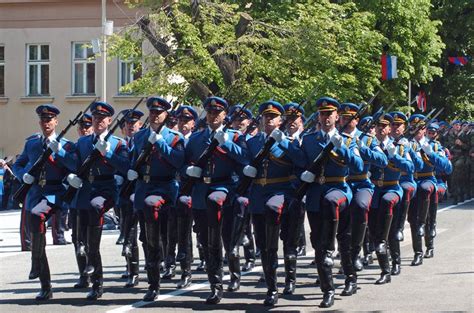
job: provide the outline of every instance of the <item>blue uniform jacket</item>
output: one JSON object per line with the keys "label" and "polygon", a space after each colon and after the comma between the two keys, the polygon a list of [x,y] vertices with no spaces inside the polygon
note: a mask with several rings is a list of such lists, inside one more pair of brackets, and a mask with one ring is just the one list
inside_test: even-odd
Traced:
{"label": "blue uniform jacket", "polygon": [[[207,209],[206,198],[209,193],[213,191],[220,190],[228,193],[232,193],[235,183],[232,178],[239,169],[248,164],[248,154],[245,139],[238,130],[226,130],[230,137],[224,144],[216,149],[210,159],[209,164],[202,169],[202,177],[210,177],[211,179],[218,180],[218,182],[207,184],[202,179],[195,183],[191,196],[192,198],[192,208],[203,210]],[[203,130],[199,131],[192,134],[185,149],[185,167],[195,164],[201,155],[211,142],[211,131],[208,127]]]}
{"label": "blue uniform jacket", "polygon": [[[106,198],[117,199],[117,187],[114,175],[119,174],[125,177],[130,165],[127,146],[124,140],[115,136],[111,136],[108,140],[111,146],[109,151],[106,155],[95,162],[92,166],[89,175],[91,177],[106,177],[110,178],[106,180],[94,180],[91,182],[87,179],[83,180],[83,184],[72,203],[72,207],[83,210],[91,209],[90,200],[100,195]],[[75,158],[77,161],[76,166],[78,170],[82,164],[94,149],[94,133],[92,135],[81,137],[75,145]]]}
{"label": "blue uniform jacket", "polygon": [[[45,197],[51,203],[55,204],[62,209],[66,208],[58,197],[66,190],[62,182],[68,173],[75,170],[75,165],[74,161],[64,157],[74,151],[74,145],[62,137],[61,142],[62,147],[58,154],[53,153],[45,164],[42,178],[38,177],[28,192],[24,204],[27,211],[29,211]],[[35,134],[27,138],[23,150],[12,167],[12,170],[16,177],[22,179],[23,175],[27,173],[44,151],[43,144],[44,137],[40,134]],[[42,186],[38,185],[40,178],[49,181],[55,181],[56,184]]]}
{"label": "blue uniform jacket", "polygon": [[[354,173],[361,173],[363,169],[364,165],[363,161],[358,152],[356,141],[350,135],[345,134],[341,135],[345,138],[345,143],[340,149],[336,148],[333,149],[324,168],[324,177],[328,180],[335,178],[340,179],[344,178],[349,175],[349,169]],[[314,212],[320,211],[320,206],[321,200],[326,194],[334,189],[340,190],[344,194],[349,204],[352,199],[352,192],[348,184],[344,179],[339,182],[326,182],[322,185],[318,183],[318,176],[315,182],[309,186],[306,196],[306,205],[307,211]],[[303,138],[301,149],[303,153],[301,158],[304,160],[306,168],[310,166],[314,160],[324,148],[327,144],[324,140],[324,136],[321,130],[305,135]]]}
{"label": "blue uniform jacket", "polygon": [[[290,197],[295,188],[295,168],[294,163],[301,163],[295,151],[299,150],[299,141],[284,139],[280,144],[275,142],[270,151],[269,155],[262,163],[257,166],[257,175],[250,188],[249,195],[249,208],[251,213],[256,214],[264,212],[264,206],[268,199],[276,195],[283,195],[286,197]],[[267,137],[265,133],[260,132],[246,142],[249,150],[250,161],[254,158],[263,147]],[[284,180],[279,182],[277,180]]]}
{"label": "blue uniform jacket", "polygon": [[[403,145],[399,145],[397,148],[397,153],[392,157],[388,157],[388,165],[385,167],[371,166],[371,181],[382,181],[387,185],[380,186],[375,184],[374,194],[371,207],[374,208],[378,208],[380,199],[386,192],[395,192],[402,200],[403,194],[403,190],[401,187],[399,182],[402,172],[412,172],[414,169],[414,165]],[[379,144],[384,147],[385,147],[394,140],[388,138],[385,142]]]}
{"label": "blue uniform jacket", "polygon": [[356,192],[363,189],[368,189],[373,193],[374,188],[374,184],[370,180],[368,176],[369,170],[372,164],[373,165],[381,167],[386,167],[388,163],[387,157],[380,147],[377,140],[374,136],[363,134],[360,130],[356,130],[353,135],[357,138],[356,142],[360,140],[364,143],[359,149],[360,155],[363,160],[364,164],[363,169],[361,173],[356,173],[351,170],[349,174],[348,182],[353,192]]}
{"label": "blue uniform jacket", "polygon": [[[144,200],[149,195],[160,195],[165,198],[168,204],[174,205],[178,194],[179,186],[176,177],[177,173],[184,163],[184,139],[181,134],[166,127],[163,127],[161,133],[164,138],[154,143],[152,152],[149,157],[148,161],[138,170],[139,178],[136,184],[135,190],[134,207],[135,211],[144,209]],[[134,145],[132,163],[134,164],[147,142],[151,132],[150,128],[139,131],[133,138]],[[147,183],[144,179],[147,175],[152,179]]]}
{"label": "blue uniform jacket", "polygon": [[436,170],[437,171],[449,173],[452,172],[452,166],[450,162],[446,156],[443,149],[441,145],[435,141],[429,139],[425,137],[421,141],[428,140],[433,150],[433,154],[427,155],[421,151],[421,144],[415,141],[413,146],[414,150],[418,156],[421,161],[421,167],[417,168],[415,177],[418,184],[420,184],[425,181],[431,181],[436,188],[437,182],[435,175]]}

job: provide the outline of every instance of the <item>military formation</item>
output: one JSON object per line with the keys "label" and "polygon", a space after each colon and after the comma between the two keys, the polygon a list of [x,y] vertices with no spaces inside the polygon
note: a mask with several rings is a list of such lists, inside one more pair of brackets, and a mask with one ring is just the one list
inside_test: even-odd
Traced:
{"label": "military formation", "polygon": [[[171,103],[163,98],[154,96],[146,99],[147,114],[135,108],[121,111],[114,121],[115,109],[106,102],[94,101],[58,135],[56,130],[60,113],[54,105],[41,105],[36,110],[41,131],[27,138],[23,151],[12,167],[13,174],[22,182],[16,197],[23,204],[31,238],[31,268],[29,279],[39,278],[42,287],[36,300],[47,300],[53,297],[51,278],[45,247],[46,220],[68,210],[79,277],[74,289],[90,289],[86,299],[96,300],[103,295],[103,270],[100,247],[104,214],[113,207],[120,217],[120,236],[116,243],[123,245],[126,289],[139,285],[139,241],[143,249],[148,286],[143,301],[154,301],[160,293],[160,282],[182,273],[176,288],[186,288],[192,284],[193,247],[198,246],[200,263],[195,271],[206,271],[211,291],[205,303],[218,304],[224,295],[224,269],[231,273],[226,292],[239,292],[241,272],[254,269],[256,259],[260,257],[267,290],[264,306],[275,306],[278,302],[277,274],[279,241],[282,241],[285,278],[283,294],[295,294],[298,256],[305,255],[305,217],[309,221],[311,245],[314,249],[318,280],[323,296],[320,307],[333,307],[335,294],[333,274],[334,255],[339,254],[345,281],[341,296],[352,296],[358,291],[357,274],[373,261],[374,251],[380,268],[380,276],[374,284],[390,284],[392,277],[401,274],[400,242],[404,240],[405,222],[409,222],[413,249],[413,266],[422,265],[424,258],[434,258],[438,203],[445,197],[448,186],[456,204],[472,197],[474,175],[465,170],[474,171],[474,133],[470,124],[440,122],[428,115],[378,111],[372,116],[366,116],[367,105],[340,102],[328,96],[316,100],[317,112],[306,118],[303,103],[281,104],[273,99],[258,105],[255,117],[249,108],[250,102],[230,107],[225,99],[212,96],[203,101],[201,115],[191,106]],[[74,143],[65,138],[67,130],[76,124],[80,139]],[[113,134],[120,126],[123,138]],[[240,254],[240,246],[244,247],[243,263]]]}

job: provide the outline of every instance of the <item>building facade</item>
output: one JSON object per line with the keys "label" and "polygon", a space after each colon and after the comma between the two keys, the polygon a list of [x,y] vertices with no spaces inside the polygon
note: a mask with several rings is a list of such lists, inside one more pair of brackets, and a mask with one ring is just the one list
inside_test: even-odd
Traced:
{"label": "building facade", "polygon": [[[96,38],[100,38],[102,32],[101,13],[101,0],[1,0],[0,5],[0,158],[9,155],[16,155],[22,151],[25,138],[39,130],[38,119],[34,110],[39,104],[52,103],[61,110],[59,131],[66,126],[68,121],[97,97],[101,97],[102,60],[101,56],[95,57],[90,42]],[[120,86],[136,78],[137,73],[132,72],[133,65],[117,59],[107,61],[106,99],[119,111],[134,105],[140,98],[120,93]],[[140,12],[129,8],[120,0],[106,0],[106,19],[114,22],[114,31],[131,24],[139,17]],[[66,137],[71,140],[77,140],[76,129],[71,129]]]}

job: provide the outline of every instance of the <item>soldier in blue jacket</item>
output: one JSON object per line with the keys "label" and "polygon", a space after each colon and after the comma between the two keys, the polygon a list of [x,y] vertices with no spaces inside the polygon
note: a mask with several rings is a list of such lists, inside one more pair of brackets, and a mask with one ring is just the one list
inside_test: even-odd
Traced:
{"label": "soldier in blue jacket", "polygon": [[[425,137],[426,127],[422,127],[415,135],[414,140],[414,149],[418,156],[422,160],[421,167],[417,168],[415,175],[416,182],[418,187],[415,205],[410,210],[408,216],[408,220],[410,224],[412,236],[412,244],[415,255],[411,265],[417,266],[422,264],[423,260],[422,238],[425,234],[425,230],[426,222],[431,202],[437,202],[437,190],[436,192],[437,183],[435,175],[435,171],[451,172],[451,165],[444,153],[440,144]],[[409,122],[413,127],[426,124],[426,117],[421,114],[415,114],[410,117]],[[433,249],[427,252],[429,257],[433,257]]]}
{"label": "soldier in blue jacket", "polygon": [[437,139],[440,130],[440,126],[436,123],[431,123],[427,128],[427,138],[436,143],[440,154],[448,159],[448,164],[444,170],[436,169],[435,171],[435,175],[437,182],[437,194],[434,198],[435,201],[431,202],[430,203],[426,226],[425,227],[425,242],[426,250],[424,258],[432,258],[434,255],[434,239],[436,236],[436,221],[439,199],[443,199],[447,189],[446,181],[443,178],[452,173],[452,165],[450,160],[448,156],[449,152]]}
{"label": "soldier in blue jacket", "polygon": [[91,276],[92,288],[86,298],[90,300],[96,300],[102,296],[103,290],[103,273],[100,249],[103,221],[103,215],[114,206],[117,198],[117,187],[114,175],[118,173],[125,176],[129,166],[128,151],[125,141],[115,136],[110,136],[106,142],[104,139],[108,132],[108,128],[111,123],[114,110],[110,104],[98,101],[91,106],[92,122],[94,131],[92,135],[79,138],[75,146],[75,155],[69,153],[68,157],[76,159],[78,169],[95,148],[102,156],[91,166],[87,180],[83,180],[75,174],[68,175],[67,181],[72,187],[79,189],[72,204],[78,211],[79,217],[78,226],[78,234],[81,234],[81,228],[87,227],[87,238],[78,238],[80,254],[84,254],[84,246],[87,254],[87,266],[84,272]]}
{"label": "soldier in blue jacket", "polygon": [[325,162],[324,161],[318,177],[310,171],[306,170],[301,175],[301,181],[311,184],[306,195],[306,208],[311,231],[310,237],[312,245],[316,252],[316,260],[321,289],[324,294],[320,307],[331,307],[334,303],[335,288],[333,283],[332,272],[333,263],[332,254],[335,249],[335,241],[339,223],[341,223],[341,229],[350,228],[350,217],[348,207],[352,197],[352,192],[346,181],[346,177],[351,169],[355,173],[360,173],[363,169],[363,161],[359,154],[355,140],[346,134],[339,134],[336,125],[339,119],[338,110],[340,106],[338,101],[329,97],[324,97],[317,100],[316,104],[318,108],[321,130],[304,136],[302,145],[303,157],[306,167],[310,166],[326,145],[331,141],[334,146]]}
{"label": "soldier in blue jacket", "polygon": [[375,284],[385,284],[391,282],[391,271],[389,261],[389,234],[393,217],[398,204],[403,196],[403,190],[400,185],[399,180],[402,172],[413,172],[414,166],[408,154],[403,148],[403,146],[396,146],[390,137],[391,129],[390,125],[394,120],[391,114],[385,114],[377,121],[376,134],[380,147],[388,157],[388,164],[386,167],[373,165],[370,170],[372,174],[371,179],[375,186],[375,190],[369,216],[369,226],[371,235],[374,240],[378,262],[382,272]]}
{"label": "soldier in blue jacket", "polygon": [[[66,208],[61,199],[64,190],[63,180],[69,172],[75,169],[74,162],[65,158],[66,154],[73,151],[73,144],[62,137],[59,142],[55,140],[57,136],[55,129],[58,124],[57,116],[61,113],[55,106],[47,104],[37,107],[36,112],[40,119],[39,123],[42,133],[35,134],[27,138],[23,151],[18,157],[13,166],[13,171],[16,177],[22,177],[23,183],[33,185],[28,192],[24,203],[25,209],[28,213],[31,229],[32,268],[29,275],[29,279],[39,278],[41,283],[41,292],[36,296],[36,300],[46,300],[52,298],[50,271],[45,249],[46,243],[46,227],[45,222],[54,214],[59,214]],[[28,172],[33,165],[39,158],[48,146],[52,149],[53,153],[41,170],[38,177],[31,176]]]}
{"label": "soldier in blue jacket", "polygon": [[[393,218],[389,236],[389,243],[392,262],[391,275],[395,276],[400,274],[401,266],[400,241],[404,240],[403,230],[409,208],[412,206],[412,200],[416,194],[417,186],[414,180],[414,171],[402,171],[399,182],[401,187],[403,190],[403,196],[396,209]],[[413,163],[415,171],[420,165],[420,160],[412,148],[412,144],[405,138],[403,136],[408,119],[404,113],[400,112],[391,112],[390,115],[392,116],[393,120],[391,124],[391,136],[397,146],[408,154]]]}
{"label": "soldier in blue jacket", "polygon": [[[180,202],[192,208],[199,236],[199,240],[204,248],[206,257],[208,279],[211,285],[211,293],[205,301],[209,304],[216,304],[220,302],[223,294],[222,278],[223,274],[222,264],[223,260],[221,234],[222,230],[223,218],[232,218],[232,208],[230,204],[232,200],[232,194],[235,183],[232,178],[236,170],[247,163],[247,151],[244,139],[238,131],[231,130],[223,131],[223,124],[228,106],[227,101],[219,97],[209,97],[204,101],[203,106],[207,112],[206,119],[208,126],[202,130],[192,134],[186,147],[186,164],[190,164],[185,171],[188,176],[199,179],[193,187],[191,198],[184,196],[180,197]],[[209,145],[213,138],[217,140],[219,144],[203,168],[193,165]],[[232,285],[239,283],[238,271],[229,264]]]}
{"label": "soldier in blue jacket", "polygon": [[[173,216],[171,220],[175,220],[175,228],[168,226],[169,229],[176,232],[178,249],[177,248],[176,262],[180,262],[181,272],[181,278],[177,285],[177,289],[185,288],[191,284],[192,280],[191,265],[193,261],[192,227],[193,221],[192,211],[190,207],[177,202],[176,206],[173,210]],[[194,130],[198,116],[196,111],[193,107],[186,105],[181,105],[176,112],[176,116],[178,120],[178,128],[184,139],[184,146],[185,148]],[[180,186],[184,183],[186,178],[183,169],[180,172]],[[199,255],[201,260],[205,265],[203,249],[200,244],[199,246]]]}
{"label": "soldier in blue jacket", "polygon": [[[154,301],[159,294],[160,284],[160,277],[159,266],[163,258],[161,242],[161,212],[165,207],[174,206],[178,193],[178,183],[176,179],[177,171],[183,166],[184,158],[184,152],[183,137],[179,132],[171,130],[163,125],[171,105],[168,101],[160,97],[150,97],[147,101],[147,106],[149,110],[149,117],[150,127],[140,131],[133,137],[133,150],[132,165],[146,145],[152,144],[152,151],[144,165],[137,171],[130,169],[126,177],[131,181],[136,180],[135,192],[132,196],[136,214],[144,221],[148,254],[146,258],[146,265],[149,288],[143,299],[145,301]],[[159,127],[161,127],[160,131],[157,133]]]}
{"label": "soldier in blue jacket", "polygon": [[[260,251],[267,289],[267,295],[264,301],[265,306],[275,306],[278,301],[277,276],[278,258],[278,241],[281,227],[288,222],[287,206],[288,206],[295,187],[295,168],[294,163],[302,160],[297,153],[299,144],[298,140],[291,142],[283,132],[279,130],[284,112],[283,106],[275,101],[268,101],[260,105],[259,112],[263,117],[263,130],[247,141],[250,158],[255,157],[265,144],[268,136],[274,138],[275,142],[271,149],[269,154],[257,168],[249,165],[244,168],[243,175],[254,178],[249,193],[249,207],[254,225],[256,242]],[[288,244],[288,233],[283,231],[282,236],[284,247],[286,282],[285,291],[289,294],[294,292],[296,277],[296,247],[290,251]]]}
{"label": "soldier in blue jacket", "polygon": [[[120,235],[116,243],[123,245],[123,251],[122,255],[126,258],[126,272],[122,274],[122,278],[126,278],[127,280],[124,287],[129,288],[136,286],[139,282],[138,278],[139,272],[139,252],[137,240],[138,231],[137,224],[138,226],[137,220],[134,215],[133,204],[128,198],[119,197],[117,203],[120,213]],[[124,137],[129,153],[129,160],[131,161],[133,146],[133,136],[139,131],[142,124],[140,120],[143,115],[143,111],[127,109],[122,111],[122,114],[126,116],[123,129]],[[119,175],[115,176],[119,192],[125,178]],[[128,236],[128,238],[123,237]]]}
{"label": "soldier in blue jacket", "polygon": [[[370,207],[374,190],[374,186],[368,177],[368,173],[371,165],[376,165],[382,167],[386,167],[388,161],[386,156],[378,145],[377,139],[372,135],[364,133],[356,127],[360,119],[354,118],[347,127],[345,131],[351,139],[356,141],[360,155],[364,162],[364,167],[361,173],[354,172],[350,170],[347,179],[353,193],[353,197],[349,207],[350,213],[350,225],[345,225],[340,221],[338,232],[339,249],[341,258],[341,264],[346,278],[345,287],[341,295],[346,296],[350,296],[357,292],[357,276],[355,271],[361,271],[363,266],[359,258],[359,253],[361,250],[367,226]],[[359,111],[359,106],[352,103],[343,103],[340,109],[340,124],[344,125]]]}

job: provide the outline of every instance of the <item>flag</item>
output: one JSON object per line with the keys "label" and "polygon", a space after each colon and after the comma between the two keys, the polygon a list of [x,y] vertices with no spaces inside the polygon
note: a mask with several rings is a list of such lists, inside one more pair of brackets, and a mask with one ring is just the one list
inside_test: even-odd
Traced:
{"label": "flag", "polygon": [[381,56],[382,74],[382,79],[384,80],[388,80],[393,79],[398,77],[397,74],[397,56],[383,55]]}
{"label": "flag", "polygon": [[421,89],[418,93],[417,97],[416,95],[417,106],[420,111],[425,112],[427,108],[427,101],[425,92],[422,90]]}
{"label": "flag", "polygon": [[449,61],[451,64],[463,66],[467,64],[470,58],[468,57],[448,57]]}

